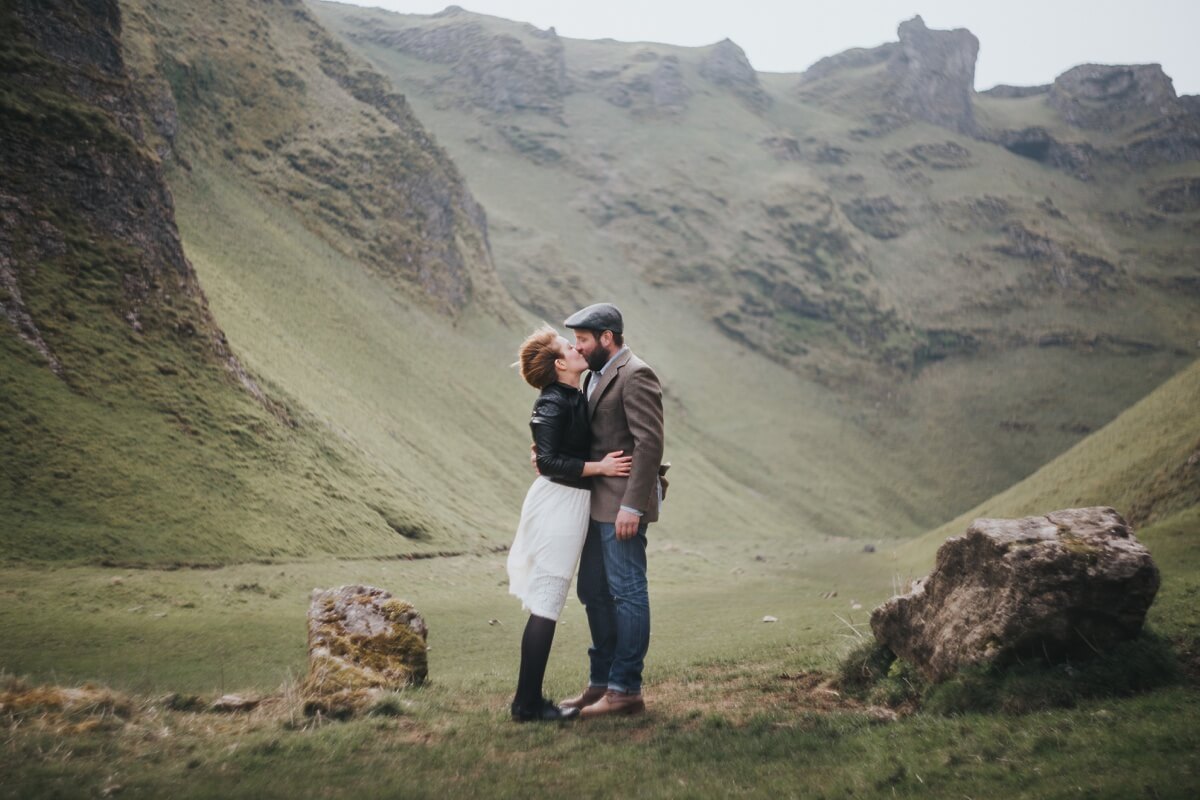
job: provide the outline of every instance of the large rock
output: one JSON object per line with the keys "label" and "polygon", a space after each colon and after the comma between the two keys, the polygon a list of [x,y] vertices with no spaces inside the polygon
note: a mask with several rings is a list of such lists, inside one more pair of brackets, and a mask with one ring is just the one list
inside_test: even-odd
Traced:
{"label": "large rock", "polygon": [[452,6],[436,16],[450,20],[433,26],[417,26],[397,31],[364,26],[351,35],[351,39],[377,44],[432,63],[445,64],[451,67],[449,80],[439,78],[430,85],[430,91],[451,98],[469,98],[472,105],[498,113],[529,112],[544,114],[556,118],[562,115],[564,98],[571,90],[562,43],[553,28],[543,31],[529,25],[511,27],[511,33],[495,33],[480,20],[485,18]]}
{"label": "large rock", "polygon": [[702,77],[715,84],[733,92],[743,100],[752,110],[763,111],[772,106],[772,99],[761,87],[756,72],[741,48],[731,40],[727,38],[708,48],[703,56],[699,70]]}
{"label": "large rock", "polygon": [[[677,57],[673,55],[659,56],[651,51],[644,51],[634,64],[628,65],[621,71],[620,81],[611,84],[603,91],[602,96],[616,106],[629,109],[634,114],[658,113],[663,114],[676,114],[685,110],[692,92],[686,83]],[[604,72],[592,73],[597,77],[606,77]]]}
{"label": "large rock", "polygon": [[1159,573],[1147,549],[1139,543],[1124,519],[1112,508],[1094,507],[1058,511],[1036,518],[975,520],[964,536],[949,538],[938,551],[935,569],[906,595],[894,597],[872,612],[871,626],[877,640],[920,670],[929,680],[943,681],[965,666],[992,663],[1002,664],[1026,656],[1085,656],[1137,635],[1160,584]]}
{"label": "large rock", "polygon": [[309,671],[304,692],[311,697],[375,689],[397,689],[422,683],[427,675],[426,639],[429,631],[420,613],[408,603],[379,588],[357,585],[325,590],[313,589],[308,616]]}
{"label": "large rock", "polygon": [[1164,116],[1178,109],[1179,103],[1171,80],[1158,64],[1138,65],[1107,65],[1087,64],[1075,67],[1062,74],[1054,81],[1049,94],[1050,104],[1060,112],[1069,123],[1081,128],[1115,130],[1131,123]]}
{"label": "large rock", "polygon": [[900,46],[889,52],[888,71],[897,84],[891,99],[895,106],[914,117],[964,133],[973,133],[976,128],[972,102],[975,68],[979,47],[979,40],[967,29],[933,30],[927,28],[922,18],[918,16],[900,24],[898,31]]}

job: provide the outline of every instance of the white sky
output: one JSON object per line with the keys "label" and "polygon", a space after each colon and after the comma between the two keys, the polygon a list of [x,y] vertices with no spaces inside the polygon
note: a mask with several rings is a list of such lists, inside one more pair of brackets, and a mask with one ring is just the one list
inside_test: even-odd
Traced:
{"label": "white sky", "polygon": [[[720,3],[697,0],[456,0],[456,4],[469,10],[557,29],[561,36],[590,39],[605,38],[699,46],[728,37],[742,47],[758,71],[800,72],[819,58],[854,47],[869,47],[895,39],[897,23],[920,13],[930,28],[968,27],[982,43],[976,73],[976,88],[982,90],[999,83],[1033,85],[1051,82],[1057,75],[1080,63],[1161,63],[1180,94],[1200,94],[1200,0],[829,0],[821,3],[799,0],[742,0]],[[451,0],[348,0],[359,5],[375,6],[405,13],[431,14],[451,4]]]}

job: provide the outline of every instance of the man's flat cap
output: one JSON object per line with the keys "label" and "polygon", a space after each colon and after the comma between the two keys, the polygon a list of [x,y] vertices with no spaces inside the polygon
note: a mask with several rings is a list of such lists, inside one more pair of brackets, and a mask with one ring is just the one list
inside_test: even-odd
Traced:
{"label": "man's flat cap", "polygon": [[601,331],[608,330],[618,334],[623,334],[623,319],[620,311],[616,306],[609,303],[596,303],[578,311],[565,320],[564,325],[569,328],[574,329],[578,328],[588,330]]}

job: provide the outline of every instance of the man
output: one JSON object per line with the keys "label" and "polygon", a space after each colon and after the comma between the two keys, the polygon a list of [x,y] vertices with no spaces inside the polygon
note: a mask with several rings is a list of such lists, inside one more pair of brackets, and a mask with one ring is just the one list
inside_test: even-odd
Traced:
{"label": "man", "polygon": [[650,621],[646,572],[647,525],[658,520],[664,482],[660,482],[664,444],[664,429],[661,384],[652,369],[624,345],[622,314],[616,306],[603,302],[583,308],[564,322],[575,334],[575,348],[587,360],[591,371],[584,384],[592,430],[592,455],[595,460],[618,449],[633,458],[629,477],[593,477],[589,526],[579,565],[577,592],[586,609],[591,636],[589,686],[578,696],[562,702],[561,708],[579,708],[583,718],[619,713],[634,714],[643,711],[642,670],[649,643]]}

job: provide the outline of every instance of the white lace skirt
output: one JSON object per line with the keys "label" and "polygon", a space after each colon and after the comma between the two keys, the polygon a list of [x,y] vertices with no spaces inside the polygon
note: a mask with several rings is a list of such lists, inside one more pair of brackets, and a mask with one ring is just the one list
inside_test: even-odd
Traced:
{"label": "white lace skirt", "polygon": [[515,538],[507,559],[509,593],[521,599],[523,607],[536,616],[557,620],[564,606],[585,539],[590,511],[590,491],[555,483],[540,475],[530,488],[525,499]]}

